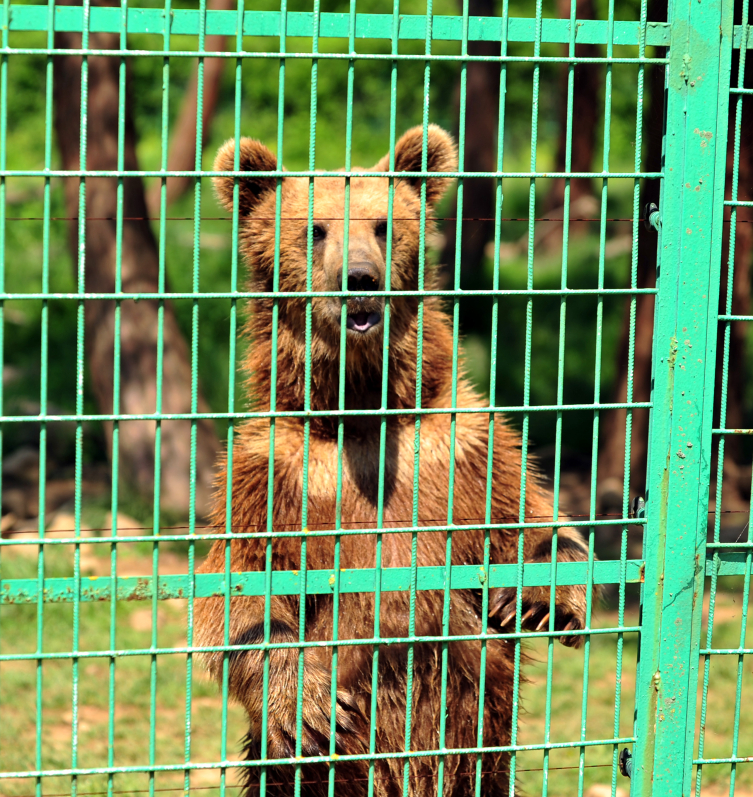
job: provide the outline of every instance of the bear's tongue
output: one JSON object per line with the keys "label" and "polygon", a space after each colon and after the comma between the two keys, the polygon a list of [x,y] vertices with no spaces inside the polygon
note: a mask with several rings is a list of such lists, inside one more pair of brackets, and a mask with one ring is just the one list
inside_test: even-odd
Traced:
{"label": "bear's tongue", "polygon": [[359,312],[350,315],[348,320],[352,322],[349,326],[356,331],[366,331],[371,325],[370,314],[367,312]]}

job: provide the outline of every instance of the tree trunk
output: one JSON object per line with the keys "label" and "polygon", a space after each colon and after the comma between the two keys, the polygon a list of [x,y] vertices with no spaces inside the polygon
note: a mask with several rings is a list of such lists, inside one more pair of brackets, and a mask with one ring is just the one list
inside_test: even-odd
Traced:
{"label": "tree trunk", "polygon": [[[121,302],[120,404],[113,408],[115,302],[88,299],[85,306],[85,346],[94,395],[101,413],[145,414],[155,412],[158,387],[157,366],[158,302],[151,300]],[[87,157],[84,165],[79,160],[82,57],[74,55],[55,57],[55,125],[64,169],[111,170],[117,168],[119,58],[90,56],[88,60]],[[90,293],[115,291],[117,178],[86,178],[86,210],[85,241],[78,241],[78,218],[69,224],[70,246],[76,263],[80,246],[85,247],[85,290]],[[142,179],[133,177],[123,179],[123,228],[121,270],[123,292],[156,292],[158,288],[158,249],[148,219]],[[190,421],[163,421],[161,427],[161,480],[158,489],[162,508],[185,515],[189,509]],[[122,421],[119,425],[119,469],[123,482],[150,500],[155,488],[155,421]],[[188,348],[178,328],[171,304],[164,303],[162,413],[184,413],[190,411],[191,371]],[[211,490],[213,466],[219,447],[211,420],[197,421],[196,468],[196,509],[201,516],[207,508]],[[138,170],[131,103],[125,98],[124,169]],[[65,197],[68,216],[79,217],[79,179],[65,179]],[[88,40],[91,49],[118,49],[120,40],[117,34],[91,33]],[[55,47],[65,49],[81,47],[81,34],[55,33]],[[107,424],[107,440],[112,454],[112,424]],[[207,411],[205,401],[199,399],[199,411]]]}
{"label": "tree trunk", "polygon": [[[593,169],[596,133],[603,114],[603,104],[596,99],[602,94],[602,76],[603,70],[598,63],[579,63],[574,68],[572,127],[571,172],[587,172]],[[562,64],[560,75],[560,112],[558,144],[555,165],[555,171],[564,171],[566,165],[568,109],[567,105],[569,64]],[[572,178],[570,182],[570,216],[576,218],[584,216],[581,208],[588,205],[582,200],[594,198],[592,180]],[[545,215],[555,210],[564,209],[565,178],[554,179],[545,204]],[[593,0],[576,0],[576,19],[597,19]],[[598,57],[600,53],[597,44],[578,44],[575,48],[576,57]],[[571,0],[558,0],[558,11],[560,18],[570,19]],[[582,234],[588,231],[588,222],[575,222],[570,224],[570,234]],[[565,54],[569,51],[566,45]]]}
{"label": "tree trunk", "polygon": [[[625,408],[602,413],[601,448],[598,465],[600,504],[603,511],[621,508],[624,471],[626,424],[627,413]],[[650,400],[654,307],[654,297],[650,295],[638,295],[636,303],[635,341],[633,379],[633,402],[644,402]],[[664,95],[664,68],[659,66],[649,66],[646,70],[644,128],[647,148],[644,168],[649,171],[661,171]],[[633,410],[630,465],[631,492],[645,495],[647,446],[649,415],[648,410]],[[653,288],[656,283],[657,249],[657,235],[653,229],[647,231],[642,224],[639,228],[637,288]],[[625,304],[623,323],[618,353],[618,369],[611,401],[622,404],[627,398],[630,303],[629,298]],[[649,202],[659,203],[660,184],[658,180],[646,181],[641,198],[641,209]],[[648,19],[655,20],[657,16],[650,14]]]}
{"label": "tree trunk", "polygon": [[[195,168],[197,131],[196,126],[198,103],[198,63],[186,90],[179,115],[170,141],[167,167],[169,171],[190,171]],[[212,122],[219,98],[222,79],[227,59],[205,57],[202,101],[202,146],[208,142]],[[186,175],[166,178],[166,201],[168,206],[194,186],[195,179]],[[153,218],[159,215],[161,192],[161,180],[153,185],[148,194],[148,205]],[[225,50],[228,37],[222,35],[207,35],[205,39],[205,50],[215,52]],[[207,6],[208,10],[233,10],[237,8],[237,0],[209,0]]]}
{"label": "tree trunk", "polygon": [[[465,127],[464,170],[472,172],[496,171],[497,163],[497,132],[499,108],[500,70],[499,63],[474,61],[467,64],[466,123]],[[442,267],[447,279],[451,280],[455,269],[457,222],[462,223],[461,257],[462,285],[466,288],[472,287],[470,281],[481,268],[487,244],[494,236],[495,180],[490,178],[469,178],[465,180],[462,214],[466,221],[448,220],[444,227],[446,239],[441,258]],[[495,0],[469,0],[469,16],[495,16]],[[467,51],[472,55],[500,55],[500,44],[491,42],[470,42]]]}

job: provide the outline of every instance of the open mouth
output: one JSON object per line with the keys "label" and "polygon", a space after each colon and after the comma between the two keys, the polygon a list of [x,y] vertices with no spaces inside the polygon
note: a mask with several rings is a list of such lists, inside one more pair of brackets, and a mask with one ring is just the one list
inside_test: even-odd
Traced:
{"label": "open mouth", "polygon": [[347,315],[347,329],[360,333],[364,333],[378,324],[381,320],[381,314],[377,312],[370,312],[362,311]]}

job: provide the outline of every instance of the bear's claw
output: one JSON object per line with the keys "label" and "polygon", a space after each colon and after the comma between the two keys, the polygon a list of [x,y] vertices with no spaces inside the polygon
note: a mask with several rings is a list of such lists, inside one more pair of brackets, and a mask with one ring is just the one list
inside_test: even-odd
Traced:
{"label": "bear's claw", "polygon": [[[515,620],[517,612],[515,589],[504,589],[493,603],[490,613],[490,619],[499,633],[513,633],[516,627]],[[549,601],[531,600],[526,594],[527,590],[523,590],[522,611],[520,626],[521,630],[537,632],[547,629],[551,617]],[[566,603],[556,605],[553,630],[566,632],[583,630],[583,617],[576,614]],[[569,647],[579,647],[583,639],[581,634],[568,634],[558,638],[562,644]]]}

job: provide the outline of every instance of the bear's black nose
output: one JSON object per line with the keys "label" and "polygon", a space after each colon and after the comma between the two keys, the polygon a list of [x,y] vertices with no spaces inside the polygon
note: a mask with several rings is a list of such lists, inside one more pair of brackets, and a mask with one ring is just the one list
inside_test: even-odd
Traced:
{"label": "bear's black nose", "polygon": [[[347,289],[350,291],[360,293],[375,291],[379,289],[379,278],[377,270],[373,266],[367,265],[354,265],[348,269]],[[340,290],[342,290],[342,269],[338,273],[338,285]]]}

